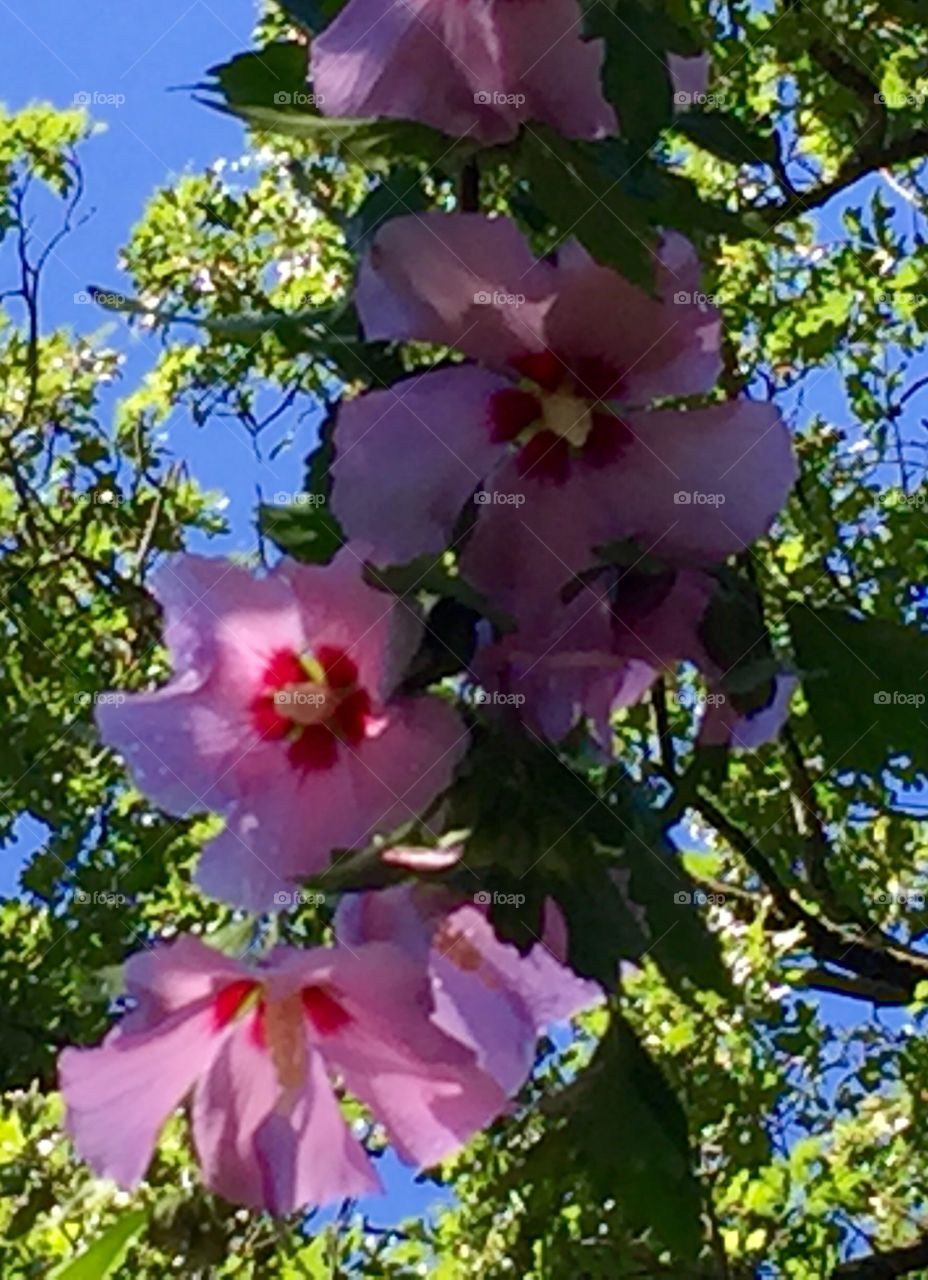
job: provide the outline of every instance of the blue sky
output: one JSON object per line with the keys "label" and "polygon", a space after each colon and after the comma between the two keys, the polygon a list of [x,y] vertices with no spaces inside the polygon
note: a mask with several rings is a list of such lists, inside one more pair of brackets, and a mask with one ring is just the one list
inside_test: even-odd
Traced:
{"label": "blue sky", "polygon": [[[43,326],[67,325],[88,334],[110,326],[115,344],[126,350],[125,328],[79,298],[89,283],[120,285],[116,256],[152,192],[187,169],[200,169],[220,156],[237,157],[246,146],[240,124],[196,103],[188,91],[170,92],[171,88],[200,81],[207,67],[248,46],[256,11],[254,0],[166,0],[147,5],[119,0],[35,0],[27,6],[0,1],[0,95],[11,110],[38,99],[66,108],[80,95],[107,130],[82,148],[88,205],[95,215],[59,248],[48,275],[43,302]],[[310,425],[287,455],[261,467],[235,425],[197,430],[180,410],[170,425],[172,447],[189,460],[200,483],[228,493],[234,530],[231,545],[249,546],[252,539],[249,517],[258,480],[267,492],[297,488],[302,458],[312,441]],[[390,1198],[372,1214],[381,1223],[419,1209],[434,1199],[433,1188],[418,1188],[389,1158]],[[42,833],[20,823],[19,840],[0,857],[0,893],[16,892],[20,860],[41,843]],[[847,427],[851,421],[833,374],[823,373],[805,404]],[[153,347],[141,336],[131,339],[122,389],[131,389],[153,359]],[[866,1010],[860,1004],[835,998],[822,1003],[830,1019],[843,1025],[858,1022]],[[833,204],[820,216],[821,240],[842,237],[838,204]],[[857,187],[852,203],[863,203],[876,179]],[[911,209],[890,195],[907,226]]]}

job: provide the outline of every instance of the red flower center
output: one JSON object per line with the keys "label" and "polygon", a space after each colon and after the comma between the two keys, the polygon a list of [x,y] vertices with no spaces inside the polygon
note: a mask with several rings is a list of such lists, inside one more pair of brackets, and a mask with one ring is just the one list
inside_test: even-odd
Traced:
{"label": "red flower center", "polygon": [[582,457],[588,464],[599,468],[615,460],[628,440],[630,429],[605,402],[620,395],[621,375],[598,358],[583,358],[568,365],[558,354],[547,350],[518,358],[512,365],[521,377],[520,384],[495,392],[490,398],[489,419],[492,440],[517,444],[517,464],[521,474],[561,484],[568,478],[572,459]]}
{"label": "red flower center", "polygon": [[371,698],[359,685],[357,665],[345,650],[331,646],[322,646],[311,655],[301,656],[291,651],[281,650],[273,655],[262,678],[262,688],[251,704],[252,723],[263,739],[285,739],[289,742],[288,757],[293,766],[302,770],[319,770],[331,768],[337,760],[340,745],[356,746],[364,739],[371,714]]}
{"label": "red flower center", "polygon": [[293,994],[280,999],[268,1000],[262,985],[254,979],[239,979],[219,991],[213,1002],[215,1031],[222,1030],[232,1021],[253,1010],[254,1015],[247,1031],[256,1047],[269,1053],[282,1088],[299,1088],[305,1083],[307,1048],[305,1029],[307,1023],[314,1037],[322,1038],[332,1035],[351,1022],[351,1016],[333,993],[321,986],[308,986]]}

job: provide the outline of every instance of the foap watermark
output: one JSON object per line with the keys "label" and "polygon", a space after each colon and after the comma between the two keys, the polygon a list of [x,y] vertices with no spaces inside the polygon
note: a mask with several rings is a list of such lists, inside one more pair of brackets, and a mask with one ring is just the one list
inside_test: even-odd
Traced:
{"label": "foap watermark", "polygon": [[299,91],[294,92],[284,91],[274,92],[273,98],[274,104],[278,106],[323,106],[326,98],[322,94]]}
{"label": "foap watermark", "polygon": [[117,292],[96,291],[92,293],[86,290],[80,290],[73,295],[74,304],[81,305],[95,304],[112,309],[126,308],[131,301],[127,296]]}
{"label": "foap watermark", "polygon": [[106,488],[90,492],[72,493],[69,500],[76,504],[108,506],[114,507],[128,504],[129,499],[123,497],[118,490]]}
{"label": "foap watermark", "polygon": [[479,105],[506,106],[520,108],[526,104],[526,95],[517,93],[504,93],[496,91],[479,91],[474,94],[474,104]]}
{"label": "foap watermark", "polygon": [[886,93],[877,93],[873,95],[874,103],[886,106],[892,109],[901,109],[907,107],[921,107],[928,104],[928,93],[912,91],[897,91]]}
{"label": "foap watermark", "polygon": [[880,504],[891,508],[908,506],[913,507],[920,507],[928,505],[928,490],[921,489],[912,493],[907,493],[897,489],[878,495]]}
{"label": "foap watermark", "polygon": [[325,706],[328,696],[325,691],[295,687],[279,689],[273,696],[273,702],[276,707],[294,709],[298,707],[321,707]]}
{"label": "foap watermark", "polygon": [[874,693],[873,698],[874,704],[884,706],[901,706],[922,707],[926,701],[926,695],[920,692],[893,690],[879,690]]}
{"label": "foap watermark", "polygon": [[527,898],[522,894],[481,891],[474,894],[473,900],[475,905],[482,906],[502,905],[509,906],[521,906],[525,904]]}
{"label": "foap watermark", "polygon": [[670,695],[671,699],[683,708],[690,709],[697,707],[715,707],[725,705],[728,700],[727,695],[721,692],[704,692],[690,691],[685,690],[677,690]]}
{"label": "foap watermark", "polygon": [[274,494],[274,505],[316,507],[325,505],[327,501],[326,495],[301,492],[282,492]]}
{"label": "foap watermark", "polygon": [[474,495],[474,502],[479,505],[495,505],[519,507],[525,503],[526,499],[525,495],[521,493],[498,491],[477,490]]}
{"label": "foap watermark", "polygon": [[474,294],[474,303],[478,306],[501,306],[520,307],[526,303],[526,295],[519,293],[510,293],[498,290],[493,291],[481,290]]}
{"label": "foap watermark", "polygon": [[316,907],[325,905],[326,895],[320,892],[309,892],[301,890],[279,890],[274,893],[274,903],[276,907],[316,906]]}
{"label": "foap watermark", "polygon": [[679,305],[713,306],[717,304],[719,296],[715,295],[682,290],[674,293],[673,298],[674,304]]}
{"label": "foap watermark", "polygon": [[679,90],[673,93],[673,102],[676,107],[685,109],[692,106],[724,106],[726,99],[726,94],[720,93],[692,92],[684,90]]}
{"label": "foap watermark", "polygon": [[126,96],[121,93],[115,93],[95,91],[80,91],[75,93],[72,101],[74,106],[81,107],[106,106],[121,107],[126,103]]}
{"label": "foap watermark", "polygon": [[882,906],[901,906],[920,911],[925,909],[926,903],[926,892],[917,890],[898,890],[893,892],[887,891],[876,893],[869,899],[872,904]]}
{"label": "foap watermark", "polygon": [[710,506],[719,507],[725,504],[726,495],[721,493],[708,493],[700,491],[677,491],[674,495],[674,505]]}
{"label": "foap watermark", "polygon": [[82,692],[75,695],[75,700],[79,706],[120,706],[125,703],[127,694],[116,691],[107,691],[105,692]]}
{"label": "foap watermark", "polygon": [[674,903],[678,905],[699,906],[714,906],[723,905],[726,899],[725,894],[716,892],[705,892],[701,890],[691,891],[679,891],[674,894]]}
{"label": "foap watermark", "polygon": [[895,289],[889,292],[884,292],[873,295],[875,302],[879,304],[892,305],[904,299],[908,303],[918,306],[928,302],[928,293],[923,293],[907,289]]}
{"label": "foap watermark", "polygon": [[82,890],[76,890],[73,901],[81,905],[94,905],[112,907],[125,906],[129,904],[129,898],[124,894],[113,892],[103,892],[99,891],[89,892]]}
{"label": "foap watermark", "polygon": [[481,689],[475,689],[473,693],[473,700],[475,704],[483,706],[493,706],[522,707],[526,700],[525,695],[514,693],[491,692]]}

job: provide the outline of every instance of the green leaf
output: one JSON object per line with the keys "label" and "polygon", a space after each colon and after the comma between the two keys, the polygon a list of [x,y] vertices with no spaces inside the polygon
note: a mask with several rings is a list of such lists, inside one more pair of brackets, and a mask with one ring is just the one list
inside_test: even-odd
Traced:
{"label": "green leaf", "polygon": [[669,41],[674,41],[672,24],[639,0],[602,1],[589,9],[586,15],[586,29],[593,37],[601,37],[605,44],[602,80],[605,97],[616,107],[622,136],[640,151],[648,150],[664,127],[673,119],[673,93],[666,57]]}
{"label": "green leaf", "polygon": [[735,572],[723,568],[716,575],[718,584],[699,627],[699,634],[709,656],[722,673],[718,687],[728,695],[737,710],[744,713],[769,705],[774,692],[772,681],[780,667],[775,658],[760,599],[752,583]]}
{"label": "green leaf", "polygon": [[614,806],[599,805],[587,812],[586,825],[595,840],[616,852],[615,870],[628,900],[643,919],[647,953],[670,983],[682,996],[692,986],[716,991],[724,996],[732,995],[732,984],[716,936],[709,931],[704,918],[706,902],[701,886],[689,875],[663,830],[663,816],[646,805],[637,796],[617,785],[612,790],[617,802]]}
{"label": "green leaf", "polygon": [[130,1246],[146,1225],[148,1217],[147,1210],[133,1210],[122,1215],[82,1254],[74,1260],[61,1264],[49,1273],[49,1280],[102,1280],[111,1275],[122,1263]]}
{"label": "green leaf", "polygon": [[692,110],[676,116],[673,127],[699,146],[722,159],[738,165],[766,164],[773,165],[778,162],[779,146],[776,134],[763,132],[742,122],[739,118],[727,112]]}
{"label": "green leaf", "polygon": [[348,222],[346,230],[347,237],[356,252],[360,252],[388,219],[405,214],[419,212],[427,208],[429,203],[422,189],[420,171],[405,165],[392,170],[382,178],[364,201],[358,211]]}
{"label": "green leaf", "polygon": [[878,773],[894,755],[907,755],[919,769],[928,770],[925,698],[928,667],[928,633],[887,619],[858,618],[844,611],[795,605],[790,611],[790,625],[798,660],[805,673],[803,685],[816,724],[823,741],[827,767]]}
{"label": "green leaf", "polygon": [[634,1232],[651,1230],[661,1246],[671,1250],[677,1262],[695,1262],[703,1240],[700,1188],[694,1175],[686,1114],[662,1072],[624,1020],[614,1013],[612,1024],[588,1069],[557,1099],[563,1118],[549,1129],[514,1172],[523,1184],[551,1178],[551,1170],[568,1168],[582,1172],[594,1201],[614,1197],[620,1204],[623,1218]]}
{"label": "green leaf", "polygon": [[614,267],[629,280],[650,290],[653,286],[657,233],[648,223],[645,206],[624,196],[618,181],[598,165],[595,151],[581,144],[569,142],[548,128],[532,126],[526,130],[518,154],[519,169],[531,184],[533,198],[563,237],[576,236],[599,262]]}
{"label": "green leaf", "polygon": [[219,84],[203,87],[222,94],[230,108],[237,109],[295,105],[310,97],[306,82],[307,70],[307,56],[305,44],[296,41],[273,43],[258,51],[239,54],[227,62],[211,67],[208,72]]}
{"label": "green leaf", "polygon": [[296,138],[316,145],[327,154],[337,153],[363,164],[378,161],[388,164],[400,158],[415,159],[431,164],[450,159],[453,153],[473,151],[475,145],[464,140],[456,141],[427,126],[410,122],[375,119],[329,117],[294,108],[232,104],[227,108],[217,108],[241,117],[255,130]]}
{"label": "green leaf", "polygon": [[341,0],[276,0],[280,7],[295,23],[312,35],[319,34],[334,18],[342,6]]}
{"label": "green leaf", "polygon": [[380,568],[368,565],[365,572],[368,581],[373,585],[402,596],[420,592],[450,599],[491,621],[502,630],[512,629],[512,620],[489,604],[485,597],[462,578],[448,553],[443,553],[437,556],[427,554],[405,565]]}
{"label": "green leaf", "polygon": [[313,495],[295,495],[294,501],[286,504],[259,504],[259,520],[261,529],[282,551],[298,560],[311,563],[328,563],[346,540],[335,518],[327,511],[325,503],[313,501]]}

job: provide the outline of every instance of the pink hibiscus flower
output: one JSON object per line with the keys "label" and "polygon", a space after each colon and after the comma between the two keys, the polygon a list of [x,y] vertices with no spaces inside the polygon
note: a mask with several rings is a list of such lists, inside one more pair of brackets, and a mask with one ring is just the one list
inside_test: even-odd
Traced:
{"label": "pink hibiscus flower", "polygon": [[124,697],[97,708],[102,737],[125,756],[141,789],[157,804],[178,816],[211,809],[226,816],[226,828],[205,850],[198,867],[198,882],[208,893],[256,911],[287,900],[294,883],[325,868],[333,850],[352,848],[420,813],[447,787],[466,748],[466,732],[456,713],[439,697],[402,697],[394,693],[421,635],[421,624],[405,605],[365,584],[359,559],[346,549],[326,568],[285,562],[261,579],[225,560],[183,555],[169,562],[157,573],[152,587],[165,613],[165,637],[175,669],[171,681],[161,690]]}
{"label": "pink hibiscus flower", "polygon": [[514,223],[504,218],[438,214],[396,218],[381,229],[361,267],[356,302],[369,339],[419,340],[454,347],[470,361],[421,374],[343,404],[337,426],[333,506],[348,534],[370,544],[374,561],[394,564],[446,548],[462,508],[478,486],[479,516],[461,561],[464,574],[497,605],[527,624],[546,619],[564,583],[596,562],[595,547],[616,539],[637,538],[645,549],[675,563],[706,565],[744,547],[768,528],[794,480],[795,465],[788,433],[773,405],[742,399],[688,411],[649,408],[656,399],[704,394],[720,372],[718,313],[699,296],[699,267],[691,246],[675,232],[664,237],[657,261],[653,298],[570,244],[552,262],[536,261]]}
{"label": "pink hibiscus flower", "polygon": [[709,684],[698,732],[699,744],[755,749],[776,737],[787,715],[796,678],[785,673],[774,676],[769,704],[747,713],[738,710],[736,698],[722,689],[727,673],[709,654],[699,631],[717,584],[711,575],[699,570],[682,569],[643,573],[632,570],[604,570],[553,613],[546,628],[522,629],[486,646],[477,653],[473,668],[490,705],[516,715],[537,734],[557,743],[579,723],[588,722],[595,741],[607,756],[612,754],[612,718],[616,710],[640,702],[661,673],[672,673],[681,661],[694,664]]}
{"label": "pink hibiscus flower", "polygon": [[502,1089],[476,1062],[474,1053],[434,1025],[432,997],[424,969],[396,946],[378,941],[351,949],[278,949],[260,966],[250,967],[218,953],[191,935],[170,944],[132,957],[127,966],[128,991],[137,1003],[97,1048],[66,1048],[59,1060],[60,1087],[66,1104],[66,1126],[80,1154],[99,1173],[130,1189],[143,1178],[165,1119],[190,1095],[193,1139],[206,1186],[229,1200],[278,1214],[382,1189],[367,1154],[345,1124],[331,1081],[334,1075],[369,1108],[404,1161],[423,1168],[444,1159],[499,1114],[507,1103]]}
{"label": "pink hibiscus flower", "polygon": [[639,703],[662,672],[671,670],[681,661],[688,660],[706,668],[708,662],[698,630],[715,585],[709,575],[695,570],[637,573],[632,569],[615,573],[607,570],[552,614],[548,627],[518,631],[481,650],[475,662],[475,672],[483,687],[504,707],[511,706],[536,734],[558,742],[580,722],[589,720],[595,740],[605,752],[611,753],[612,732],[610,722],[615,709]]}
{"label": "pink hibiscus flower", "polygon": [[[421,885],[401,885],[383,891],[346,896],[339,905],[335,925],[338,943],[353,948],[379,941],[394,940],[428,973],[434,1004],[433,1024],[473,1052],[480,1067],[489,1073],[507,1095],[513,1096],[532,1073],[538,1036],[550,1026],[600,1002],[604,994],[598,983],[580,978],[565,964],[566,930],[559,909],[552,902],[547,904],[544,935],[527,954],[521,955],[515,947],[498,939],[488,919],[482,893],[469,903],[441,888]],[[391,862],[422,868],[416,850],[403,850]]]}
{"label": "pink hibiscus flower", "polygon": [[489,144],[513,139],[523,120],[541,120],[570,137],[595,138],[616,132],[615,113],[602,96],[599,74],[604,51],[601,40],[584,40],[581,35],[581,9],[577,0],[533,0],[527,5],[505,0],[469,0],[463,5],[442,0],[350,0],[328,28],[311,43],[311,70],[314,92],[323,113],[340,116],[401,118],[426,123],[452,136],[469,135]]}

